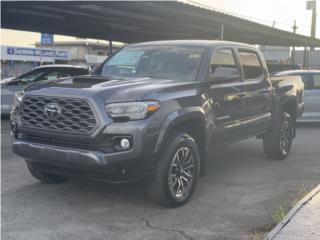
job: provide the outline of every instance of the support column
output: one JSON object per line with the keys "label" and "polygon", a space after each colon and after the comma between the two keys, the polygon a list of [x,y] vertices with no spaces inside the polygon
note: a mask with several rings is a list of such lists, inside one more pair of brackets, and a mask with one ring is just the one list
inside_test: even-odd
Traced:
{"label": "support column", "polygon": [[220,39],[223,40],[224,40],[224,24],[221,24],[221,30]]}
{"label": "support column", "polygon": [[303,69],[307,69],[308,67],[308,44],[306,44],[304,50],[303,65]]}
{"label": "support column", "polygon": [[113,49],[112,40],[109,40],[109,54],[112,55],[113,53]]}
{"label": "support column", "polygon": [[293,46],[291,53],[291,64],[294,65],[296,61],[295,60],[295,55],[296,57],[295,50],[295,46]]}

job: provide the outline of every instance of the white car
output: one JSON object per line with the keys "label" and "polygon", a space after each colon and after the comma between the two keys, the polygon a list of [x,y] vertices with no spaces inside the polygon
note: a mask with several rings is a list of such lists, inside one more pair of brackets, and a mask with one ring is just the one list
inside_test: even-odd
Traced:
{"label": "white car", "polygon": [[301,77],[303,81],[305,86],[304,95],[304,101],[305,107],[304,112],[301,118],[298,119],[299,122],[320,122],[320,70],[293,70],[291,71],[286,71],[277,73],[276,76],[299,76]]}

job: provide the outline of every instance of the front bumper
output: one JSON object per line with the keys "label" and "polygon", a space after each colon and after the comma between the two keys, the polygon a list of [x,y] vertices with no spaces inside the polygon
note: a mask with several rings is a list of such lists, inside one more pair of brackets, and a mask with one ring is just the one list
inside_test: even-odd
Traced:
{"label": "front bumper", "polygon": [[[132,145],[131,149],[124,151],[104,151],[87,147],[78,147],[66,144],[58,144],[54,142],[34,141],[31,139],[19,137],[19,133],[15,133],[15,138],[13,142],[13,150],[17,155],[21,156],[44,171],[72,177],[83,178],[111,182],[122,182],[131,181],[143,178],[154,173],[154,168],[156,161],[154,150],[155,145],[158,135],[157,127],[152,129],[152,131],[148,130],[148,126],[153,125],[151,120],[148,119],[140,122],[114,123],[107,126],[98,136],[108,136],[113,135],[117,136],[128,135],[132,136]],[[15,125],[11,125],[14,133]],[[76,137],[73,142],[77,142]]]}
{"label": "front bumper", "polygon": [[144,164],[142,158],[136,158],[129,152],[121,152],[107,154],[97,151],[92,151],[80,149],[74,149],[30,142],[19,140],[15,140],[13,143],[13,150],[16,154],[25,158],[27,162],[31,162],[37,166],[41,170],[71,177],[82,178],[111,182],[123,182],[136,180],[147,176],[153,174],[153,169],[149,164]]}

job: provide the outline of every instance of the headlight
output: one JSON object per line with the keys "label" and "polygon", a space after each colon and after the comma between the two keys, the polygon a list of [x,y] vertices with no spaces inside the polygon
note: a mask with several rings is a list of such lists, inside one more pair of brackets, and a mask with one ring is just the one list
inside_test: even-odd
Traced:
{"label": "headlight", "polygon": [[23,98],[25,94],[25,93],[23,90],[15,93],[14,102],[14,107],[15,107],[19,106],[22,101]]}
{"label": "headlight", "polygon": [[147,117],[152,113],[158,110],[160,106],[158,102],[151,101],[149,102],[131,102],[115,103],[107,104],[106,106],[106,110],[109,115],[113,118],[123,118],[131,120],[136,120],[143,119]]}

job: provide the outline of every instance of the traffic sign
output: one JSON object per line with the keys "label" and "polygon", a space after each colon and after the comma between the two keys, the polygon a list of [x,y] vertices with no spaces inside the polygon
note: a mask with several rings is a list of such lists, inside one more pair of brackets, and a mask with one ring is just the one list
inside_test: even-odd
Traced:
{"label": "traffic sign", "polygon": [[52,34],[45,33],[41,33],[41,45],[53,45],[54,39],[54,35]]}

